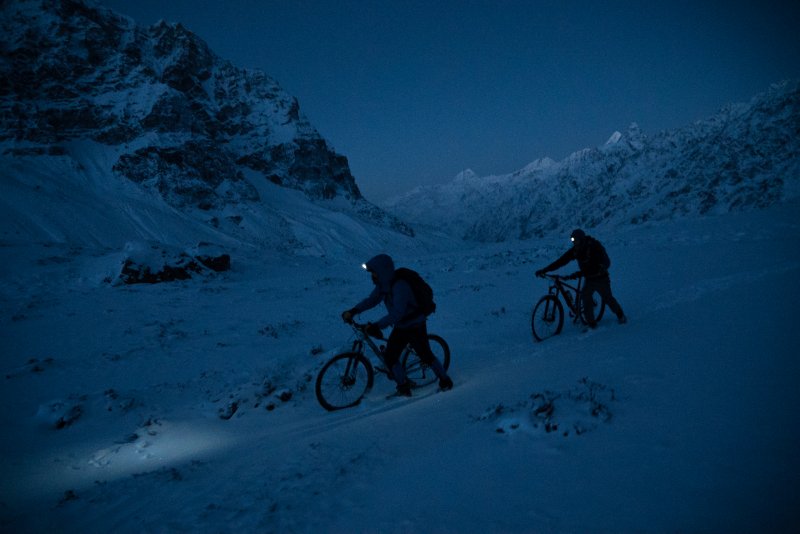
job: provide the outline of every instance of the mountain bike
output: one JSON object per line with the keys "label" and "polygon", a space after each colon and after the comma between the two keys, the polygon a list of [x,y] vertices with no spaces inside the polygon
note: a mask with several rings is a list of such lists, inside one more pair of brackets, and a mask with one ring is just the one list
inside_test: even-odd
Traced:
{"label": "mountain bike", "polygon": [[[373,338],[365,332],[366,325],[354,321],[349,323],[355,335],[351,350],[334,356],[324,365],[317,376],[315,390],[318,401],[326,410],[333,411],[357,405],[373,386],[375,372],[384,373],[391,380],[391,372],[384,358],[384,345],[379,346]],[[421,361],[411,346],[407,346],[402,352],[399,360],[405,368],[406,375],[413,389],[419,388],[433,383],[437,378],[432,369]],[[443,337],[428,333],[428,340],[433,353],[438,358],[445,370],[450,366],[450,349]],[[380,363],[374,366],[365,352],[368,347]]]}
{"label": "mountain bike", "polygon": [[[552,281],[547,294],[542,297],[533,308],[531,323],[532,330],[535,340],[540,341],[559,334],[562,330],[564,319],[564,312],[561,298],[566,304],[574,324],[587,324],[584,315],[584,309],[581,294],[581,285],[584,279],[579,277],[576,287],[565,282],[573,278],[556,275],[544,275],[544,277]],[[599,295],[594,293],[593,297],[596,321],[600,322],[605,310],[605,303]]]}

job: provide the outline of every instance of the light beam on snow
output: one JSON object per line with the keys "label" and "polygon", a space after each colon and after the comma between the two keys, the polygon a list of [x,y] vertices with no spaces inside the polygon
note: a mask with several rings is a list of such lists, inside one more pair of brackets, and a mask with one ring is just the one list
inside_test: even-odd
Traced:
{"label": "light beam on snow", "polygon": [[195,422],[174,422],[160,421],[139,429],[125,440],[99,448],[89,445],[54,451],[32,457],[18,465],[19,470],[11,476],[14,480],[13,499],[21,503],[50,498],[68,491],[78,492],[99,482],[108,482],[136,475],[174,468],[178,470],[194,461],[200,461],[231,446],[234,440],[230,435],[218,428],[202,427]]}

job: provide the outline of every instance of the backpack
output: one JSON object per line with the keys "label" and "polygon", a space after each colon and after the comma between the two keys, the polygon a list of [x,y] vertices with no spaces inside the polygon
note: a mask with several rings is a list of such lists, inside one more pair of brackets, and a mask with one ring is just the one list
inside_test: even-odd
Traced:
{"label": "backpack", "polygon": [[607,271],[611,265],[611,261],[604,246],[598,241],[596,241],[599,254],[599,258],[598,260],[599,264],[603,266]]}
{"label": "backpack", "polygon": [[417,304],[417,308],[403,319],[406,319],[419,315],[427,316],[435,312],[436,305],[433,299],[433,290],[416,271],[406,268],[397,268],[395,272],[393,281],[402,280],[406,281],[410,286]]}
{"label": "backpack", "polygon": [[596,239],[589,237],[586,238],[591,241],[589,241],[589,246],[592,248],[595,255],[595,260],[598,266],[602,268],[603,272],[607,272],[611,265],[611,261],[604,246]]}

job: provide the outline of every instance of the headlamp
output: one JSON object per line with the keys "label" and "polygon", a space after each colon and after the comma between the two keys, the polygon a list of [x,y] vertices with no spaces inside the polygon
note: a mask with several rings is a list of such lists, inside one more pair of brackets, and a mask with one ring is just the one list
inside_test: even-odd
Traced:
{"label": "headlamp", "polygon": [[369,270],[366,264],[364,263],[362,263],[362,268],[365,270]]}

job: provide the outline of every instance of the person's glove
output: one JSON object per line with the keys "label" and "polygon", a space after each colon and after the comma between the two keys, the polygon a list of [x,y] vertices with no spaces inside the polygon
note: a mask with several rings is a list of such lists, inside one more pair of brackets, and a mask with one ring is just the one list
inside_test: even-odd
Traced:
{"label": "person's glove", "polygon": [[378,339],[384,339],[383,335],[382,330],[373,323],[369,323],[364,327],[364,332],[371,337]]}
{"label": "person's glove", "polygon": [[540,269],[535,272],[535,276],[539,278],[544,278],[546,272],[544,269]]}
{"label": "person's glove", "polygon": [[354,316],[352,309],[342,312],[341,316],[344,322],[349,323],[347,324],[352,323],[353,319],[353,314]]}

